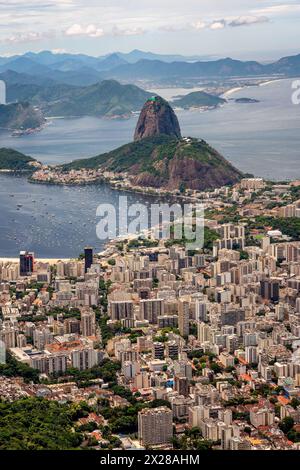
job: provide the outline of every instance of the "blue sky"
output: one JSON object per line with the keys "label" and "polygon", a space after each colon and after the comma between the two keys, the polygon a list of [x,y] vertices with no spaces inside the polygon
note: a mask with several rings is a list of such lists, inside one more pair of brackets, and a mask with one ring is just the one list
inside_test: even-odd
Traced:
{"label": "blue sky", "polygon": [[287,54],[300,52],[299,35],[300,1],[290,0],[285,1],[279,0],[26,0],[0,0],[0,55],[8,55],[30,51],[49,50],[100,55],[115,51],[127,52],[135,48],[162,53],[176,53],[205,56],[232,56],[238,58],[273,59]]}

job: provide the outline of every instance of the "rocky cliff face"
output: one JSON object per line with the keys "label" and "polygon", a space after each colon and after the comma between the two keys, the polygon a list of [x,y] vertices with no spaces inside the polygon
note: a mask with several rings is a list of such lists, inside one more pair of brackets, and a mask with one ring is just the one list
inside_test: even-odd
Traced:
{"label": "rocky cliff face", "polygon": [[243,175],[217,152],[204,141],[196,139],[190,139],[176,140],[176,139],[165,144],[157,145],[153,150],[147,163],[141,163],[132,166],[130,170],[130,178],[134,185],[147,186],[172,190],[180,189],[182,187],[187,189],[200,190],[212,189],[226,185],[236,184]]}
{"label": "rocky cliff face", "polygon": [[147,100],[141,111],[134,135],[134,140],[137,141],[147,137],[151,137],[162,134],[176,137],[177,138],[181,138],[181,133],[178,120],[171,106],[164,100],[160,97],[156,96]]}

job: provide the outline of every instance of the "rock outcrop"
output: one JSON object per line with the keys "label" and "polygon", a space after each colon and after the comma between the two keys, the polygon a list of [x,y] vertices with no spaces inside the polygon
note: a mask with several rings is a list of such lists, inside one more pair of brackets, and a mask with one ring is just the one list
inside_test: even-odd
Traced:
{"label": "rock outcrop", "polygon": [[79,160],[63,166],[63,171],[68,171],[72,169],[89,168],[100,168],[104,170],[127,175],[134,186],[161,188],[168,190],[183,190],[187,189],[198,190],[212,189],[226,185],[236,184],[244,175],[207,143],[203,140],[192,138],[182,138],[178,121],[173,109],[166,101],[159,97],[154,97],[146,102],[141,112],[135,132],[134,141],[112,151],[89,159]]}
{"label": "rock outcrop", "polygon": [[158,96],[153,96],[147,100],[143,107],[139,117],[134,136],[134,140],[137,141],[147,137],[151,137],[162,134],[176,137],[177,138],[181,138],[181,133],[179,123],[176,115],[167,101]]}

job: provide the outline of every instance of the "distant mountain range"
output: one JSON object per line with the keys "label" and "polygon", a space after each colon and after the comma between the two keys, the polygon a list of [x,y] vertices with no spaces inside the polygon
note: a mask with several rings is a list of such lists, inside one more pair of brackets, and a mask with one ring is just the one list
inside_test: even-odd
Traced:
{"label": "distant mountain range", "polygon": [[104,70],[125,63],[133,64],[141,60],[160,60],[164,62],[173,62],[175,61],[190,62],[208,59],[208,57],[194,56],[184,56],[177,54],[170,55],[164,54],[159,54],[137,50],[137,49],[127,53],[116,52],[102,56],[96,57],[83,54],[60,53],[56,54],[49,51],[43,51],[36,53],[32,52],[28,52],[22,55],[17,55],[9,57],[0,57],[0,66],[13,61],[21,57],[29,59],[39,64],[50,67],[55,69],[59,67],[70,70],[74,70],[81,66],[94,68],[98,70]]}
{"label": "distant mountain range", "polygon": [[28,76],[33,77],[31,83],[36,83],[36,80],[82,86],[94,84],[104,79],[114,79],[129,82],[135,82],[139,80],[163,80],[167,78],[189,79],[194,78],[223,78],[236,77],[277,76],[292,77],[300,75],[300,55],[285,57],[273,63],[263,64],[256,61],[243,61],[227,58],[216,60],[202,60],[198,57],[186,57],[175,55],[163,55],[135,50],[127,54],[121,53],[115,53],[100,57],[93,57],[82,54],[54,54],[49,51],[34,53],[30,52],[23,55],[8,57],[0,57],[0,75],[5,74],[9,71],[18,73],[23,76],[20,83],[24,85],[24,80],[28,81]]}
{"label": "distant mountain range", "polygon": [[115,53],[96,58],[82,54],[54,54],[49,51],[44,51],[37,53],[30,52],[23,55],[18,55],[7,58],[0,58],[0,73],[10,70],[15,72],[29,74],[54,80],[61,83],[66,83],[74,85],[89,85],[97,82],[105,76],[102,75],[113,69],[125,65],[134,64],[140,60],[161,60],[166,62],[195,60],[197,58],[188,58],[177,55],[162,55],[144,52],[136,50],[128,54],[120,53]]}
{"label": "distant mountain range", "polygon": [[[169,80],[182,81],[191,79],[220,80],[231,78],[260,77],[291,77],[300,75],[300,55],[283,58],[271,64],[263,64],[253,61],[239,61],[228,58],[218,60],[200,61],[195,57],[161,55],[135,50],[128,54],[116,53],[101,57],[93,57],[82,54],[54,54],[48,51],[37,53],[30,52],[23,55],[0,59],[0,79],[7,83],[7,99],[9,103],[29,103],[34,106],[38,106],[46,116],[81,116],[85,115],[98,116],[123,116],[139,110],[150,94],[138,87],[134,83],[145,85],[151,83],[163,83]],[[173,105],[186,108],[196,106],[215,106],[222,103],[221,98],[201,92],[196,92],[173,101]]]}
{"label": "distant mountain range", "polygon": [[296,76],[300,74],[300,55],[293,57],[288,57],[280,60],[272,64],[263,64],[253,61],[247,61],[245,62],[228,58],[215,61],[198,62],[176,62],[168,63],[157,60],[141,60],[134,64],[121,65],[104,73],[104,76],[128,81],[135,77],[135,80],[164,79],[170,77],[181,79],[202,78],[220,78],[270,76],[272,75],[279,76]]}

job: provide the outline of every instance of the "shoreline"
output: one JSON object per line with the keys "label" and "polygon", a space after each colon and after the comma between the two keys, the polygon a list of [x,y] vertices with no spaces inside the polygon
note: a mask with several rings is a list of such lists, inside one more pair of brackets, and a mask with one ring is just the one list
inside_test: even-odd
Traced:
{"label": "shoreline", "polygon": [[242,86],[238,87],[235,87],[227,91],[220,96],[224,99],[225,99],[229,96],[230,96],[235,93],[239,91],[245,89],[243,88],[247,88],[247,86]]}
{"label": "shoreline", "polygon": [[270,80],[266,82],[263,82],[257,86],[263,87],[261,86],[267,86],[273,83],[280,82],[285,80],[288,78],[277,78],[279,79]]}
{"label": "shoreline", "polygon": [[270,79],[267,81],[263,81],[252,86],[247,84],[236,87],[234,87],[228,90],[221,95],[220,96],[225,99],[233,94],[245,89],[255,87],[253,88],[258,87],[267,86],[274,83],[283,81],[289,79],[287,78],[273,78],[275,79]]}
{"label": "shoreline", "polygon": [[[92,181],[73,182],[71,183],[55,181],[47,181],[32,179],[30,176],[27,181],[32,184],[37,184],[53,186],[80,187],[88,186],[93,185],[106,184],[113,190],[125,192],[130,192],[136,194],[140,194],[145,195],[151,197],[156,197],[160,196],[164,198],[172,198],[177,200],[188,201],[190,202],[195,201],[195,196],[190,195],[178,194],[173,193],[168,190],[161,189],[152,187],[132,186],[126,186],[122,187],[120,182],[118,181],[111,180],[106,177],[99,177]],[[205,192],[200,190],[199,190],[199,192]]]}

